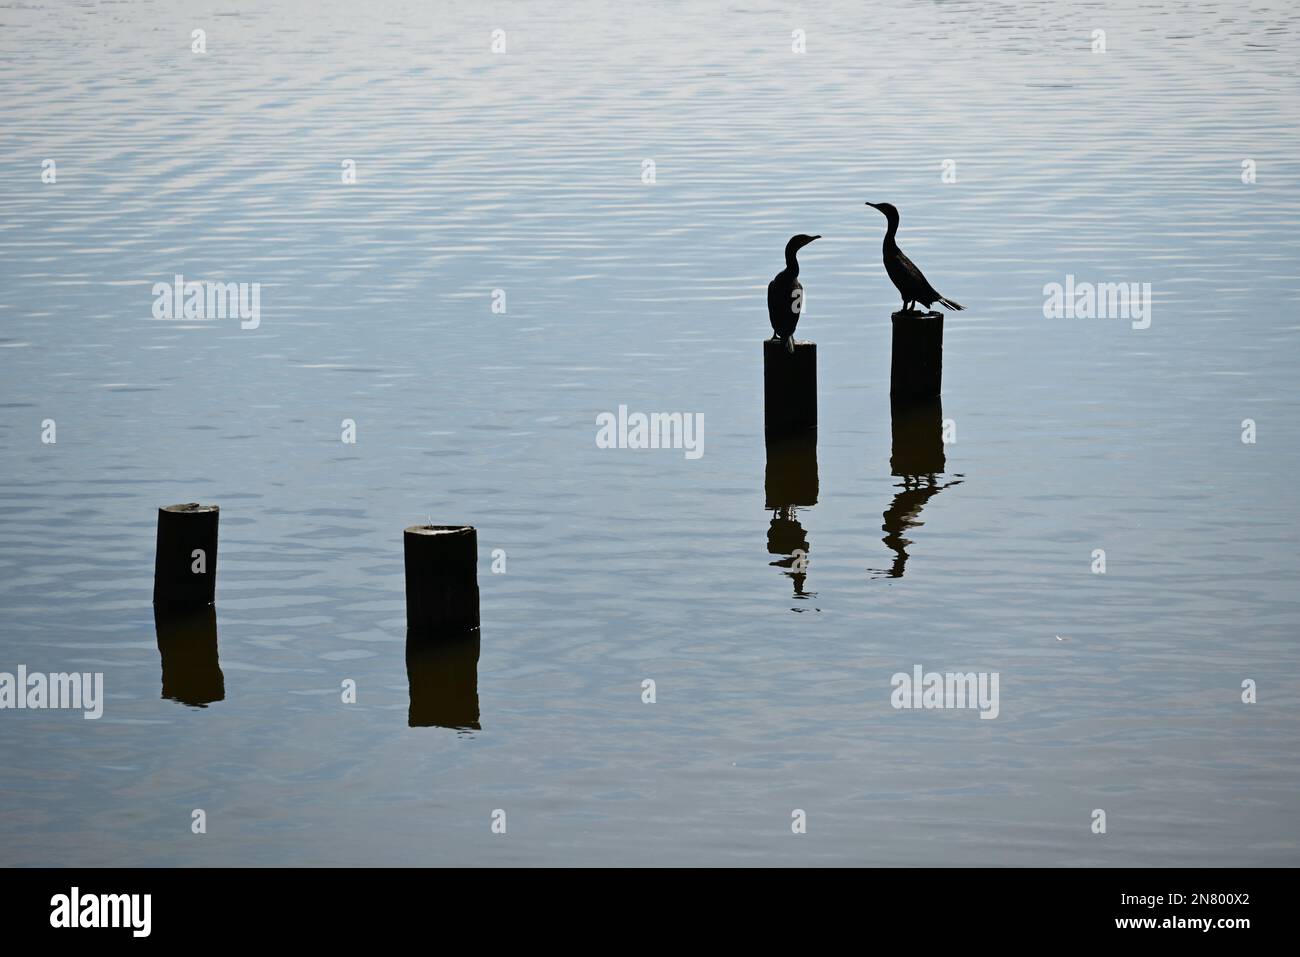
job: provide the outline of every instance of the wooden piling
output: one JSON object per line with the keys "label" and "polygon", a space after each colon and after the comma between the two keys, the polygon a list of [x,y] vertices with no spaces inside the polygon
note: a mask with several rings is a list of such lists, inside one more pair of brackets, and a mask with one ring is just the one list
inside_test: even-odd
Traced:
{"label": "wooden piling", "polygon": [[786,436],[816,430],[817,424],[816,344],[812,342],[797,342],[792,355],[779,340],[767,340],[763,342],[765,431],[766,436]]}
{"label": "wooden piling", "polygon": [[911,312],[899,312],[892,315],[891,397],[911,399],[937,397],[941,394],[943,328],[944,316],[940,313],[919,314]]}
{"label": "wooden piling", "polygon": [[477,534],[473,526],[442,526],[424,525],[408,527],[404,532],[406,595],[408,634],[420,636],[451,636],[479,628],[479,593],[477,583]]}
{"label": "wooden piling", "polygon": [[158,517],[153,602],[157,604],[202,606],[212,604],[215,596],[219,510],[218,506],[189,503],[160,507]]}

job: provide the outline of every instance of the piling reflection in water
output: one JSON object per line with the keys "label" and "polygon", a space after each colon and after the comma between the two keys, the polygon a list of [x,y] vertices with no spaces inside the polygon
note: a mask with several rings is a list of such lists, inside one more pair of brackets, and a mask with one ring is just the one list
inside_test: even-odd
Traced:
{"label": "piling reflection in water", "polygon": [[872,569],[873,577],[902,578],[908,558],[907,548],[913,541],[903,533],[924,524],[918,516],[927,501],[944,489],[961,483],[960,475],[941,485],[939,479],[946,467],[941,399],[897,400],[891,401],[892,443],[890,464],[892,475],[900,477],[899,491],[883,515],[883,542],[896,555],[889,569]]}
{"label": "piling reflection in water", "polygon": [[793,597],[806,599],[816,594],[805,591],[810,545],[805,531],[797,519],[797,508],[816,505],[819,486],[815,431],[789,437],[768,439],[765,478],[765,494],[766,508],[774,513],[769,525],[767,546],[769,554],[786,556],[769,564],[786,570],[785,574],[793,580]]}
{"label": "piling reflection in water", "polygon": [[219,664],[216,619],[216,610],[214,606],[184,607],[156,605],[154,609],[157,641],[161,659],[162,677],[162,697],[196,707],[205,707],[211,703],[224,700],[224,677]]}
{"label": "piling reflection in water", "polygon": [[408,721],[409,727],[442,727],[461,731],[481,729],[477,677],[477,669],[480,647],[480,629],[453,635],[434,635],[407,633],[406,658],[410,698]]}

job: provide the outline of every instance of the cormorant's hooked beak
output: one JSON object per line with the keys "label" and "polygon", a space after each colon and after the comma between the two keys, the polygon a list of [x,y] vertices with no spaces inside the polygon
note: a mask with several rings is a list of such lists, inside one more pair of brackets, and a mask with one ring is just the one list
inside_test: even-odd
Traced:
{"label": "cormorant's hooked beak", "polygon": [[879,210],[879,205],[871,202],[866,202],[864,205],[870,206]]}
{"label": "cormorant's hooked beak", "polygon": [[822,238],[820,234],[809,237],[807,242],[810,243],[815,240]]}

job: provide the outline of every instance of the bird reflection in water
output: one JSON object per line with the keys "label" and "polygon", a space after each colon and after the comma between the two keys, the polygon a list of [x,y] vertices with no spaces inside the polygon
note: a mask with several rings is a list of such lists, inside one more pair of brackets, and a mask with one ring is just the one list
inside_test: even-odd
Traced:
{"label": "bird reflection in water", "polygon": [[816,505],[818,493],[818,472],[816,452],[816,432],[797,436],[768,439],[765,479],[766,508],[773,513],[769,526],[767,547],[770,554],[785,556],[769,564],[783,569],[793,582],[793,597],[804,601],[816,594],[805,590],[810,545],[804,529],[797,519],[797,508]]}
{"label": "bird reflection in water", "polygon": [[936,398],[927,400],[895,401],[891,403],[892,433],[891,474],[903,480],[895,487],[900,489],[883,515],[883,542],[896,555],[889,569],[870,569],[873,578],[902,578],[909,555],[906,548],[913,543],[904,533],[924,524],[918,517],[925,503],[944,489],[961,483],[962,475],[955,474],[953,480],[943,483],[938,480],[946,468],[941,400]]}
{"label": "bird reflection in water", "polygon": [[219,664],[215,607],[178,607],[159,604],[154,608],[157,642],[161,658],[162,678],[162,697],[194,707],[203,707],[225,699],[224,677]]}
{"label": "bird reflection in water", "polygon": [[477,677],[477,670],[480,647],[480,628],[454,635],[434,635],[407,633],[406,658],[410,698],[408,721],[409,727],[442,727],[464,732],[481,730]]}

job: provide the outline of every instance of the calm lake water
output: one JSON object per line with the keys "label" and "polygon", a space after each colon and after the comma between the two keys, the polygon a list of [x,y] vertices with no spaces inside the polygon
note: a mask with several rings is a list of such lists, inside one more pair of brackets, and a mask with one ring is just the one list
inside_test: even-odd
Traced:
{"label": "calm lake water", "polygon": [[[1291,4],[968,4],[926,5],[604,5],[246,4],[0,4],[0,671],[103,672],[103,718],[66,710],[0,710],[0,865],[528,864],[1237,865],[1300,864],[1300,675],[1297,528],[1300,193],[1296,12]],[[798,335],[818,342],[820,426],[815,449],[766,456],[761,399],[766,288],[791,234],[823,234],[801,254],[807,305]],[[891,430],[889,313],[899,305],[879,260],[884,219],[865,200],[899,206],[902,247],[964,311],[947,315],[943,403]],[[478,527],[482,628],[478,644],[406,653],[401,529],[430,520]],[[222,507],[215,623],[155,621],[151,599],[157,507],[192,500]],[[915,668],[999,674],[999,714],[893,708],[891,676]],[[260,322],[154,320],[154,284],[186,280],[260,283]],[[705,454],[596,447],[597,415],[629,411],[703,413]],[[1044,285],[1075,282],[1151,283],[1151,321],[1044,318]]]}

